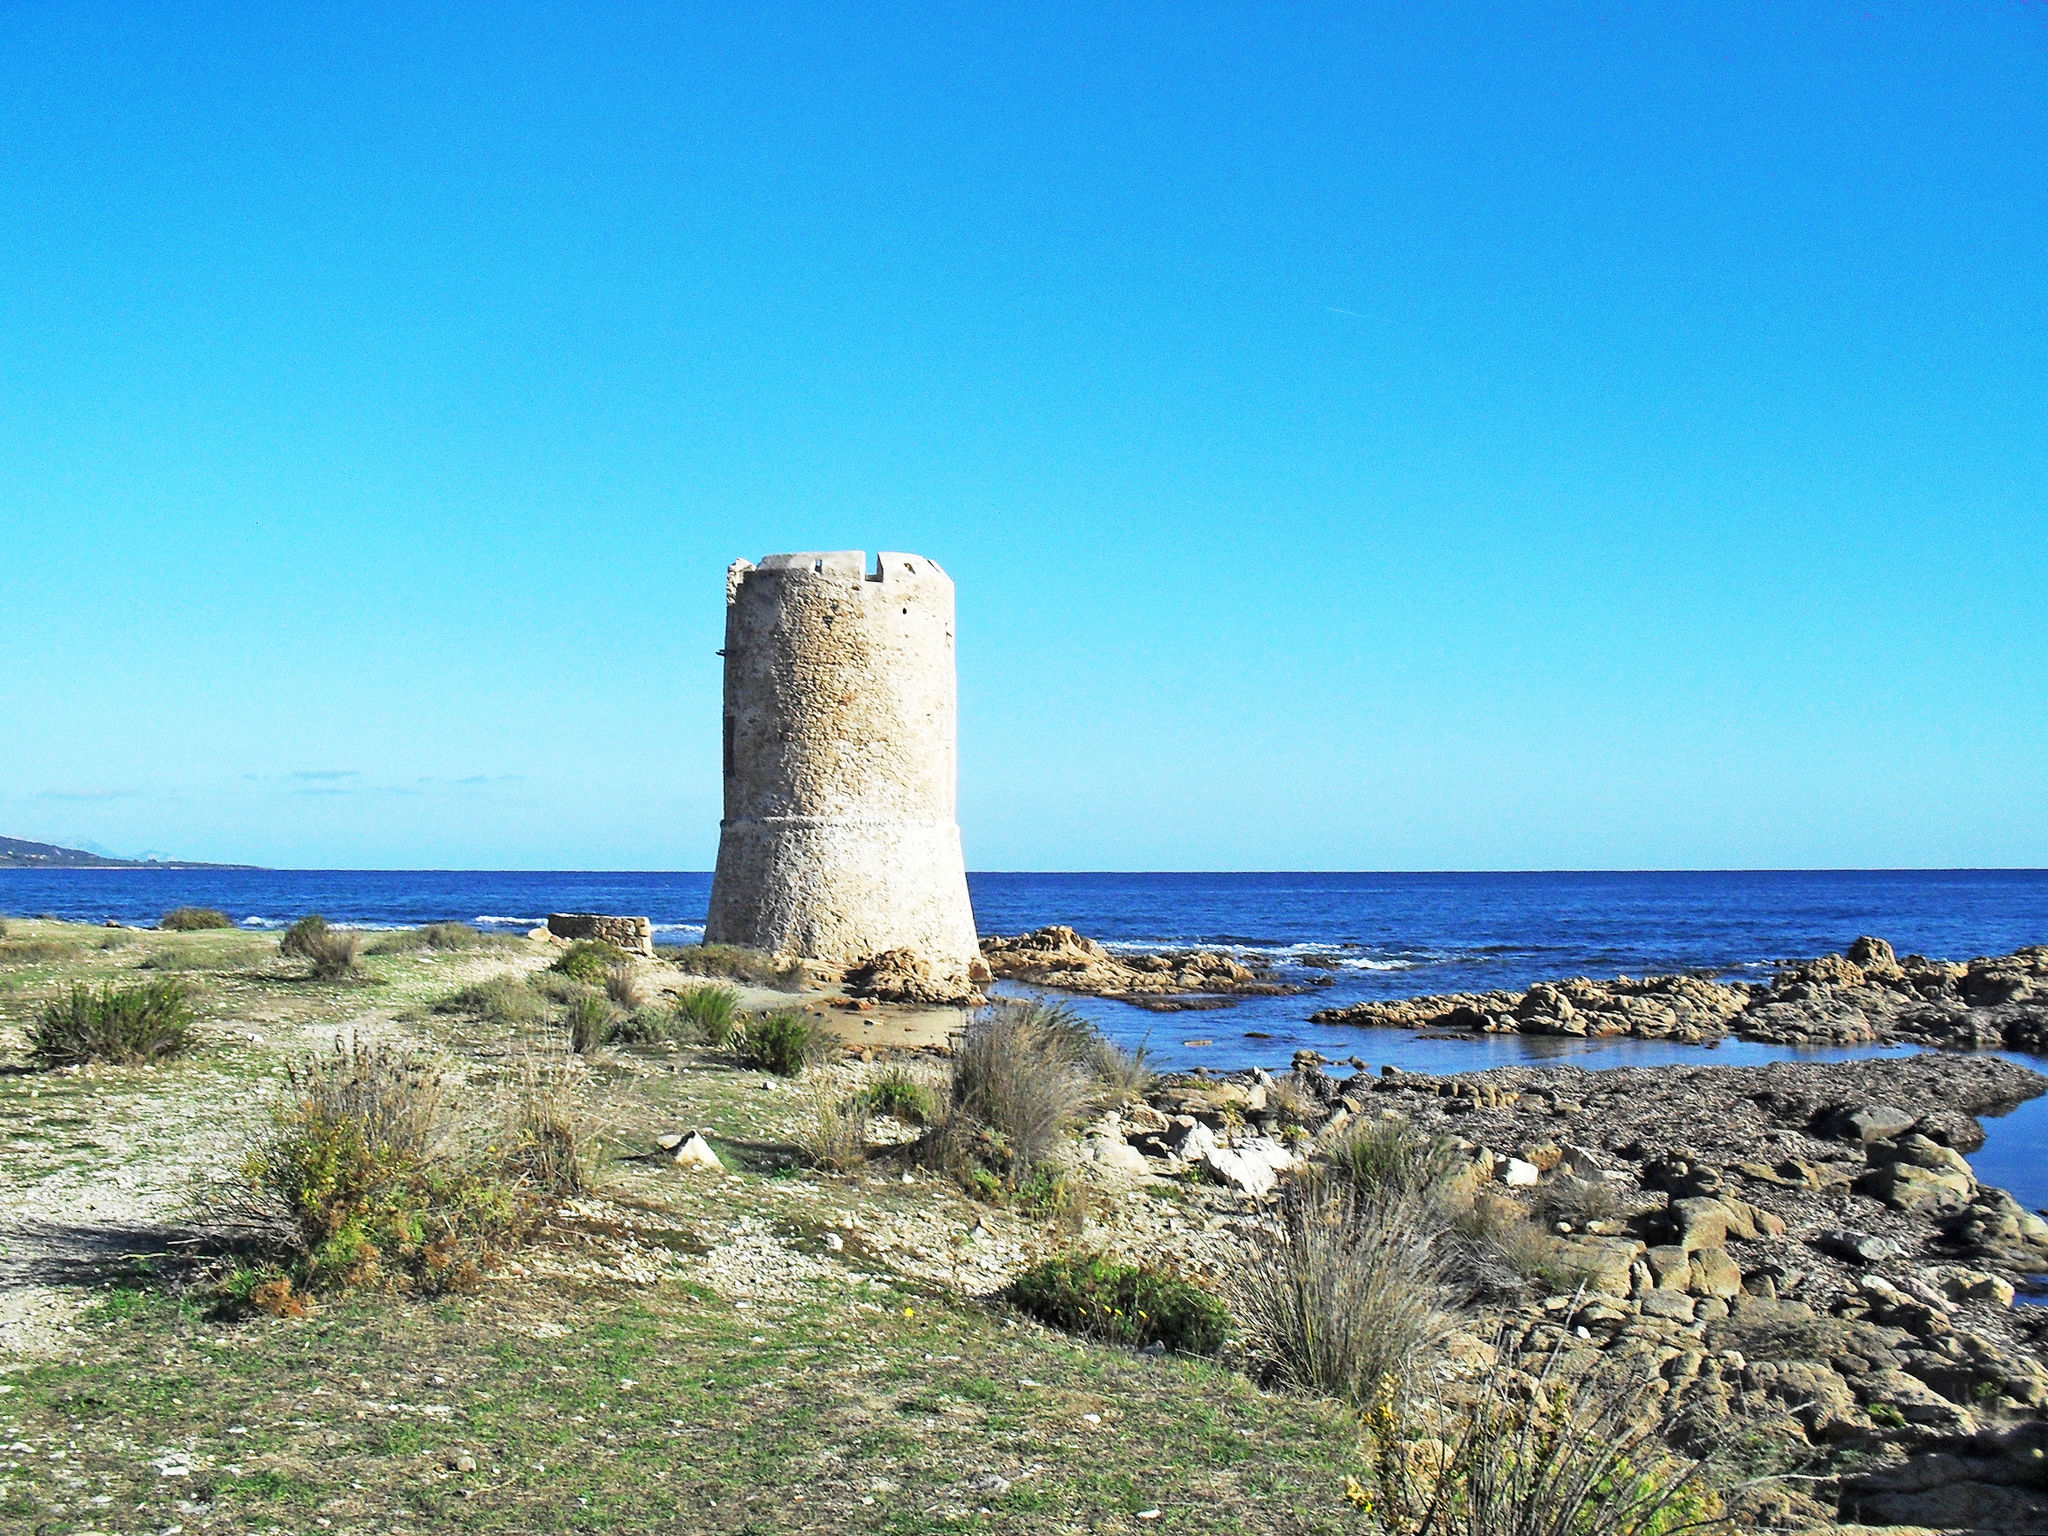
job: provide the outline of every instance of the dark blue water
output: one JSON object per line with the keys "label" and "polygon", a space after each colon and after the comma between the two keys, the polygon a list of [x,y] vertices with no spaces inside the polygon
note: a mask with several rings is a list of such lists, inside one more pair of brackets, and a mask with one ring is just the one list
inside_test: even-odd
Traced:
{"label": "dark blue water", "polygon": [[[1710,1049],[1637,1041],[1590,1042],[1503,1037],[1463,1042],[1309,1024],[1311,1011],[1368,998],[1525,986],[1538,979],[1700,970],[1761,976],[1778,960],[1841,950],[1861,933],[1887,937],[1900,951],[1963,959],[2048,941],[2048,871],[1470,873],[1466,874],[976,874],[969,878],[980,931],[1007,934],[1061,921],[1115,946],[1225,947],[1267,955],[1297,978],[1316,974],[1298,963],[1309,956],[1336,961],[1335,983],[1306,996],[1247,1000],[1226,1010],[1160,1015],[1090,999],[1077,1004],[1119,1039],[1145,1042],[1162,1066],[1285,1066],[1295,1047],[1435,1072],[1558,1058],[1589,1067],[1716,1061],[1732,1064],[1879,1054],[1867,1050],[1808,1052],[1729,1041]],[[140,870],[0,870],[0,913],[147,923],[177,904],[217,906],[251,927],[276,927],[312,910],[349,925],[400,926],[450,918],[505,929],[531,927],[551,911],[590,910],[648,915],[669,943],[701,936],[711,877],[702,873]],[[2035,1206],[2048,1201],[2048,1099],[2008,1116],[1977,1160],[1985,1175]]]}

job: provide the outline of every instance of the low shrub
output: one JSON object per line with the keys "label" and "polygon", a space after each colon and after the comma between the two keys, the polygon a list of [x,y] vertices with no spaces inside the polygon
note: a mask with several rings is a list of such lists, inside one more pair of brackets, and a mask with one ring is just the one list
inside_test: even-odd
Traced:
{"label": "low shrub", "polygon": [[689,1034],[685,1037],[715,1048],[724,1048],[732,1042],[739,1019],[739,995],[732,987],[719,984],[691,986],[677,995],[674,1006],[678,1018]]}
{"label": "low shrub", "polygon": [[529,974],[525,983],[540,996],[556,1004],[568,1004],[593,993],[593,986],[558,973],[551,969]]}
{"label": "low shrub", "polygon": [[646,990],[630,962],[621,962],[607,968],[603,983],[606,994],[612,1003],[630,1012],[643,1006],[647,999]]}
{"label": "low shrub", "polygon": [[1076,1059],[1092,1042],[1092,1029],[1077,1039],[1070,1022],[1078,1018],[1057,1007],[1004,1002],[983,1009],[970,1020],[955,1051],[950,1101],[934,1150],[958,1169],[965,1160],[991,1170],[1014,1187],[1032,1168],[1049,1156],[1076,1124],[1089,1098],[1090,1079]]}
{"label": "low shrub", "polygon": [[779,959],[757,950],[718,944],[660,946],[656,954],[690,974],[734,980],[753,985],[789,991],[800,991],[806,978],[801,963],[793,959]]}
{"label": "low shrub", "polygon": [[307,960],[314,980],[336,980],[351,974],[358,965],[361,939],[357,932],[331,927],[323,916],[312,914],[297,920],[286,931],[280,943],[281,954]]}
{"label": "low shrub", "polygon": [[571,1049],[579,1055],[591,1054],[609,1042],[618,1019],[617,1011],[607,999],[594,993],[587,993],[568,1004],[563,1020],[569,1032]]}
{"label": "low shrub", "polygon": [[808,1165],[836,1172],[848,1171],[866,1161],[869,1115],[861,1095],[842,1095],[833,1084],[818,1081],[809,1090],[796,1129],[796,1142]]}
{"label": "low shrub", "polygon": [[1436,1205],[1444,1203],[1463,1163],[1456,1150],[1444,1139],[1424,1136],[1399,1117],[1389,1116],[1348,1126],[1328,1144],[1319,1167],[1323,1175],[1367,1202],[1394,1200]]}
{"label": "low shrub", "polygon": [[166,931],[196,931],[232,928],[234,924],[231,918],[221,910],[192,906],[182,906],[165,913],[160,919],[159,928]]}
{"label": "low shrub", "polygon": [[1176,1351],[1204,1356],[1219,1353],[1230,1335],[1230,1316],[1220,1299],[1188,1280],[1149,1267],[1120,1264],[1100,1256],[1069,1256],[1043,1261],[1015,1277],[1004,1297],[1022,1312],[1061,1330],[1132,1347],[1142,1347],[1159,1342]]}
{"label": "low shrub", "polygon": [[244,1161],[248,1214],[267,1223],[289,1284],[283,1294],[340,1285],[381,1284],[434,1291],[466,1286],[480,1277],[495,1251],[528,1231],[536,1214],[497,1171],[450,1156],[445,1077],[438,1059],[422,1051],[349,1039],[287,1068],[287,1093],[273,1112],[270,1130],[252,1146]]}
{"label": "low shrub", "polygon": [[558,1067],[530,1060],[525,1063],[509,1104],[503,1138],[502,1171],[523,1189],[552,1202],[584,1193],[590,1188],[591,1144],[578,1121],[565,1077]]}
{"label": "low shrub", "polygon": [[629,963],[625,952],[617,946],[603,941],[586,940],[574,942],[550,967],[552,971],[588,986],[601,987],[606,984],[609,973],[613,967]]}
{"label": "low shrub", "polygon": [[1387,1397],[1402,1399],[1422,1353],[1445,1329],[1442,1262],[1434,1241],[1441,1215],[1431,1201],[1408,1194],[1369,1198],[1346,1186],[1311,1180],[1292,1185],[1282,1197],[1274,1225],[1263,1234],[1250,1260],[1229,1270],[1224,1294],[1240,1329],[1239,1346],[1249,1372],[1264,1382],[1326,1394],[1362,1408]]}
{"label": "low shrub", "polygon": [[866,1084],[859,1094],[866,1109],[872,1115],[887,1115],[907,1125],[926,1126],[937,1120],[939,1107],[937,1095],[933,1087],[899,1065],[885,1069]]}
{"label": "low shrub", "polygon": [[807,1067],[836,1058],[842,1047],[837,1035],[818,1019],[793,1010],[781,1010],[750,1019],[739,1036],[740,1055],[750,1065],[786,1077],[796,1077]]}
{"label": "low shrub", "polygon": [[43,1067],[75,1065],[93,1061],[128,1064],[158,1061],[187,1049],[193,1042],[193,1017],[185,984],[173,978],[125,988],[104,984],[97,994],[82,984],[74,984],[66,996],[45,1005],[28,1026],[27,1042],[30,1058]]}
{"label": "low shrub", "polygon": [[646,1005],[635,1009],[629,1014],[615,1022],[610,1038],[612,1043],[631,1045],[651,1045],[680,1039],[683,1032],[673,1007]]}
{"label": "low shrub", "polygon": [[1423,1536],[1663,1536],[1725,1523],[1724,1503],[1706,1481],[1708,1462],[1676,1456],[1666,1445],[1662,1382],[1644,1367],[1568,1379],[1557,1369],[1562,1350],[1538,1362],[1504,1346],[1498,1368],[1485,1375],[1477,1398],[1450,1429],[1410,1421],[1396,1404],[1379,1404],[1368,1416],[1371,1488],[1359,1485],[1349,1492],[1353,1502],[1371,1508],[1378,1528]]}
{"label": "low shrub", "polygon": [[1128,1049],[1099,1035],[1084,1061],[1104,1093],[1115,1099],[1143,1098],[1154,1086],[1158,1075],[1149,1066],[1149,1047],[1143,1043]]}
{"label": "low shrub", "polygon": [[1622,1202],[1614,1184],[1605,1180],[1589,1180],[1559,1173],[1538,1188],[1534,1205],[1535,1216],[1549,1226],[1563,1221],[1582,1229],[1588,1222],[1614,1219],[1622,1213]]}
{"label": "low shrub", "polygon": [[30,938],[22,938],[0,942],[0,964],[30,964],[64,958],[72,953],[70,947],[53,941]]}
{"label": "low shrub", "polygon": [[499,1027],[514,1027],[539,1023],[547,1017],[546,1000],[525,979],[515,976],[499,976],[469,985],[436,1002],[433,1006],[435,1012],[470,1012]]}
{"label": "low shrub", "polygon": [[366,953],[377,955],[409,953],[425,950],[456,952],[508,947],[517,942],[506,935],[485,932],[461,922],[433,922],[415,928],[396,930],[380,935],[367,946]]}

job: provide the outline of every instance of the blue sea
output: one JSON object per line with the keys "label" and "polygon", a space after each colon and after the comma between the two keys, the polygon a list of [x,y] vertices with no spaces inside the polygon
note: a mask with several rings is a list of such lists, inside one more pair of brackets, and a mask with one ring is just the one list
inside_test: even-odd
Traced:
{"label": "blue sea", "polygon": [[[1301,997],[1249,999],[1224,1010],[1159,1015],[1093,999],[1077,1004],[1120,1040],[1145,1043],[1161,1066],[1286,1066],[1296,1047],[1417,1070],[1452,1071],[1531,1060],[1564,1060],[1587,1067],[1718,1061],[1730,1064],[1877,1054],[1874,1050],[1807,1052],[1731,1041],[1709,1048],[1634,1041],[1588,1042],[1505,1037],[1463,1042],[1309,1024],[1311,1011],[1370,998],[1525,986],[1539,979],[1701,970],[1737,978],[1766,975],[1778,961],[1841,950],[1862,933],[1888,938],[1898,950],[1960,960],[2048,941],[2048,870],[1874,871],[1451,873],[980,873],[969,876],[977,923],[984,935],[1066,923],[1117,948],[1210,947],[1264,955],[1302,979],[1307,956],[1335,962],[1334,983]],[[129,870],[0,870],[0,914],[148,923],[177,904],[219,907],[250,928],[275,928],[314,910],[339,923],[384,927],[451,919],[509,931],[533,926],[553,910],[649,915],[659,941],[686,943],[701,937],[711,878],[706,873],[182,870]],[[2048,1098],[2006,1116],[1974,1161],[1983,1175],[2037,1206],[2048,1202]]]}

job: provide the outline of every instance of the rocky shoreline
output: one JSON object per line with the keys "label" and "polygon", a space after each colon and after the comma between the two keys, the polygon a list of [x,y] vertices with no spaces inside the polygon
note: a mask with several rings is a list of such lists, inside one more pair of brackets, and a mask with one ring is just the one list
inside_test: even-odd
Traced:
{"label": "rocky shoreline", "polygon": [[2010,955],[1951,962],[1910,955],[1900,959],[1882,938],[1863,937],[1843,953],[1789,965],[1767,983],[1728,982],[1697,975],[1573,979],[1516,990],[1432,995],[1318,1011],[1312,1023],[1395,1028],[1458,1034],[1518,1034],[1657,1039],[1699,1044],[1726,1037],[1791,1045],[1924,1044],[1956,1049],[2048,1049],[2048,945],[2026,947]]}
{"label": "rocky shoreline", "polygon": [[1051,925],[1026,934],[981,940],[982,957],[995,978],[1108,998],[1155,1011],[1186,1011],[1226,1007],[1240,997],[1298,995],[1332,983],[1327,975],[1310,982],[1287,982],[1271,964],[1250,963],[1213,950],[1185,950],[1119,955],[1065,925]]}
{"label": "rocky shoreline", "polygon": [[[1632,1360],[1657,1374],[1679,1430],[1706,1444],[1768,1444],[1774,1467],[1799,1466],[1800,1476],[1760,1484],[1740,1502],[1744,1525],[1812,1528],[1834,1520],[1996,1530],[2048,1529],[2048,1309],[2013,1304],[2048,1268],[2048,1223],[2003,1191],[1977,1182],[1963,1154],[1984,1141],[1978,1120],[2048,1091],[2048,1079],[2001,1057],[1940,1054],[1834,1063],[1637,1068],[1514,1067],[1441,1077],[1385,1069],[1333,1078],[1313,1051],[1300,1053],[1290,1074],[1179,1075],[1088,1129],[1083,1153],[1102,1178],[1200,1177],[1257,1204],[1347,1126],[1392,1114],[1453,1144],[1488,1197],[1525,1210],[1551,1239],[1549,1295],[1489,1300],[1452,1345],[1451,1357],[1481,1370],[1499,1339],[1561,1358],[1575,1372]],[[1227,1225],[1180,1258],[1202,1269],[1227,1265],[1242,1233]]]}

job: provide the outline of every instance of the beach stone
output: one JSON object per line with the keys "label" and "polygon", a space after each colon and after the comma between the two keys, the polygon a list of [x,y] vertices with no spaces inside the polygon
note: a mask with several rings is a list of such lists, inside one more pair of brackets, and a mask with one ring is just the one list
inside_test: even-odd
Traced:
{"label": "beach stone", "polygon": [[1884,1238],[1841,1229],[1834,1229],[1823,1233],[1813,1241],[1815,1246],[1834,1256],[1865,1264],[1881,1262],[1897,1256],[1900,1251],[1898,1244]]}
{"label": "beach stone", "polygon": [[1867,1405],[1884,1404],[1894,1409],[1909,1423],[1954,1434],[1972,1434],[1976,1428],[1974,1418],[1968,1411],[1952,1403],[1917,1378],[1901,1370],[1888,1369],[1871,1372],[1855,1381],[1855,1391]]}
{"label": "beach stone", "polygon": [[1684,1293],[1690,1285],[1691,1270],[1687,1251],[1679,1244],[1653,1246],[1646,1250],[1644,1258],[1657,1290]]}
{"label": "beach stone", "polygon": [[1830,1127],[1835,1135],[1864,1142],[1890,1140],[1911,1130],[1918,1117],[1891,1104],[1877,1104],[1839,1110],[1831,1119]]}
{"label": "beach stone", "polygon": [[1706,1247],[1690,1253],[1689,1289],[1702,1295],[1725,1300],[1740,1295],[1744,1278],[1741,1272],[1722,1247]]}
{"label": "beach stone", "polygon": [[1656,1289],[1648,1292],[1639,1299],[1642,1315],[1688,1324],[1694,1321],[1695,1304],[1690,1297],[1677,1290]]}
{"label": "beach stone", "polygon": [[1142,1152],[1118,1138],[1100,1136],[1089,1139],[1086,1145],[1087,1156],[1098,1166],[1125,1173],[1143,1173],[1148,1164]]}
{"label": "beach stone", "polygon": [[694,1133],[677,1145],[671,1155],[673,1161],[679,1166],[722,1170],[724,1166],[714,1150],[710,1146],[701,1133]]}
{"label": "beach stone", "polygon": [[1984,1300],[2005,1308],[2013,1305],[2016,1295],[2015,1287],[2002,1277],[1983,1271],[1963,1269],[1948,1271],[1941,1279],[1942,1290],[1953,1301]]}
{"label": "beach stone", "polygon": [[1893,1209],[1906,1212],[1918,1212],[1961,1208],[1969,1203],[1975,1184],[1968,1174],[1935,1171],[1906,1162],[1896,1162],[1875,1169],[1856,1180],[1855,1189],[1880,1200]]}
{"label": "beach stone", "polygon": [[1199,1160],[1219,1181],[1253,1196],[1263,1196],[1272,1190],[1280,1172],[1299,1167],[1299,1159],[1269,1138],[1254,1138],[1236,1149],[1217,1145],[1212,1138],[1209,1145],[1202,1151]]}
{"label": "beach stone", "polygon": [[1587,1237],[1561,1240],[1558,1245],[1561,1262],[1586,1274],[1588,1290],[1625,1298],[1631,1292],[1631,1267],[1644,1249],[1640,1242],[1628,1238]]}

